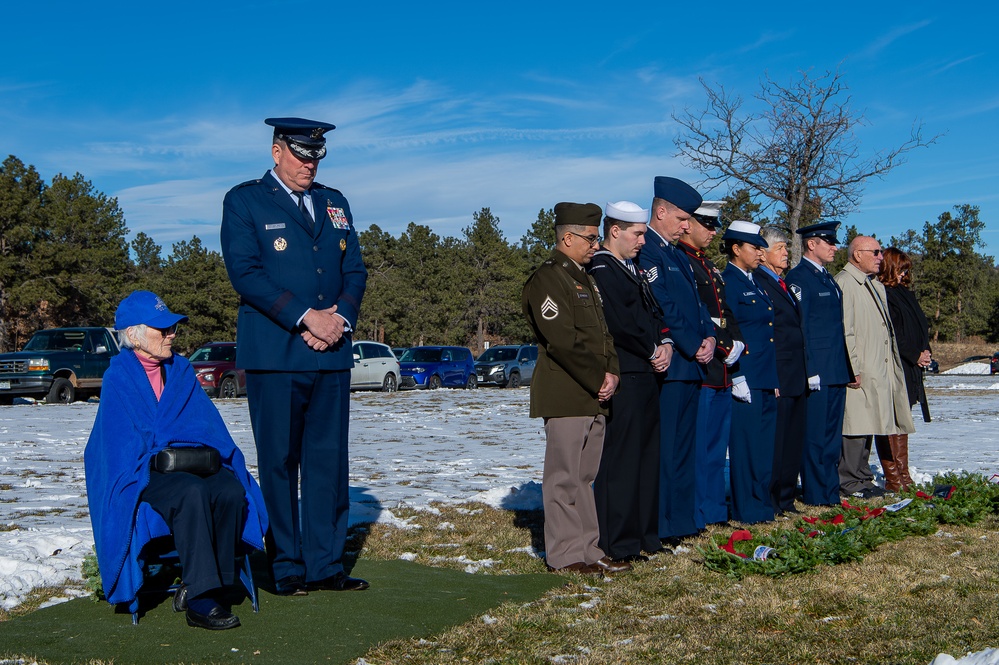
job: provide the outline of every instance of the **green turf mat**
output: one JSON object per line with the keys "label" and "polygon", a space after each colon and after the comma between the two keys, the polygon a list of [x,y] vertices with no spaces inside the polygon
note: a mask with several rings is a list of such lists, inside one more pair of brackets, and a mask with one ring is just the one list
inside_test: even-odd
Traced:
{"label": "green turf mat", "polygon": [[183,614],[173,614],[169,598],[150,608],[134,627],[129,614],[118,614],[106,603],[95,604],[89,599],[78,599],[0,623],[0,655],[34,657],[46,663],[83,663],[97,658],[121,664],[174,663],[352,663],[372,646],[386,640],[430,635],[466,621],[502,603],[533,601],[546,591],[566,581],[558,576],[545,574],[504,576],[471,575],[458,571],[430,568],[403,561],[361,561],[351,573],[369,580],[371,589],[360,592],[314,592],[306,597],[279,597],[260,590],[260,613],[254,614],[248,600],[233,608],[243,626],[229,631],[210,631],[187,627]]}

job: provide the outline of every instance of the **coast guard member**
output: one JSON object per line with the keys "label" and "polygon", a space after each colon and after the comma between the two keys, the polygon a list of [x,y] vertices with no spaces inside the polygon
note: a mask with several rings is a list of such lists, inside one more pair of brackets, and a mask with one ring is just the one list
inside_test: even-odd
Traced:
{"label": "coast guard member", "polygon": [[601,211],[598,205],[561,202],[554,207],[557,246],[551,256],[528,278],[522,293],[522,310],[538,341],[539,357],[531,384],[530,417],[544,417],[546,445],[542,487],[545,522],[546,563],[552,570],[594,574],[619,572],[632,568],[628,562],[613,562],[599,547],[599,530],[592,484],[598,472],[603,445],[608,404],[618,387],[620,371],[614,343],[605,323],[599,290],[582,267],[589,263],[598,246]]}
{"label": "coast guard member", "polygon": [[789,290],[799,303],[806,346],[806,364],[809,387],[806,410],[806,429],[800,474],[804,503],[812,505],[840,505],[838,466],[842,444],[842,432],[847,384],[852,380],[846,348],[843,320],[842,294],[839,287],[825,267],[834,260],[838,242],[836,233],[840,223],[833,221],[801,227],[795,232],[802,236],[803,248],[802,260],[788,272],[786,280]]}
{"label": "coast guard member", "polygon": [[673,347],[664,343],[661,314],[643,277],[632,262],[644,243],[650,211],[628,201],[606,204],[603,248],[595,253],[588,269],[600,290],[606,323],[614,341],[621,371],[619,389],[612,399],[599,471],[594,483],[601,549],[615,561],[647,561],[642,552],[654,553],[663,549],[658,536],[659,415],[658,410],[659,374],[667,370]]}
{"label": "coast guard member", "polygon": [[759,226],[748,221],[733,221],[723,236],[725,251],[730,260],[722,274],[728,287],[728,302],[740,328],[747,347],[736,365],[732,388],[733,400],[731,435],[729,449],[733,519],[747,523],[768,521],[774,519],[774,510],[770,495],[777,413],[776,394],[778,382],[773,324],[774,320],[773,306],[768,296],[754,281],[753,272],[758,266],[767,243],[759,233]]}
{"label": "coast guard member", "polygon": [[[274,129],[271,151],[275,166],[260,178],[234,187],[224,198],[221,237],[224,260],[233,287],[241,297],[237,333],[237,366],[246,370],[247,396],[258,457],[259,477],[271,523],[267,549],[278,594],[305,595],[309,589],[356,590],[368,588],[368,582],[346,576],[342,560],[348,526],[348,438],[349,372],[353,362],[351,336],[367,281],[348,202],[339,191],[314,182],[319,161],[326,155],[325,133],[334,129],[332,124],[296,118],[272,118],[264,121]],[[299,509],[299,476],[301,480],[301,515]]]}
{"label": "coast guard member", "polygon": [[654,197],[647,241],[639,256],[639,264],[661,309],[674,351],[660,394],[660,425],[661,429],[660,472],[659,536],[672,546],[679,544],[681,539],[699,532],[695,512],[696,429],[699,395],[704,375],[703,366],[713,358],[716,344],[714,325],[699,295],[691,266],[684,253],[673,245],[690,227],[691,216],[701,206],[702,198],[690,185],[676,178],[659,176],[654,179]]}
{"label": "coast guard member", "polygon": [[738,325],[726,301],[724,281],[720,271],[704,252],[720,229],[720,210],[725,201],[704,201],[694,213],[690,228],[676,246],[685,252],[693,270],[700,298],[705,305],[715,327],[717,342],[714,356],[705,366],[705,376],[700,393],[697,413],[696,458],[696,492],[697,526],[702,527],[706,524],[727,522],[728,518],[727,487],[725,476],[732,410],[731,383],[731,368],[745,348]]}
{"label": "coast guard member", "polygon": [[806,397],[807,381],[804,339],[799,308],[782,277],[788,266],[788,239],[784,232],[771,225],[761,229],[761,235],[769,245],[763,253],[760,265],[754,272],[755,281],[769,297],[774,307],[774,333],[779,391],[771,489],[771,497],[777,513],[798,512],[794,505],[806,425]]}

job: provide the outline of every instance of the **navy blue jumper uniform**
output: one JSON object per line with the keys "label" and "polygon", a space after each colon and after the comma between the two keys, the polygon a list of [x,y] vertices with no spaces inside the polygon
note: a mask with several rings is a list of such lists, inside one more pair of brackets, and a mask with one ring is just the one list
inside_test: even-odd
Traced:
{"label": "navy blue jumper uniform", "polygon": [[661,435],[659,495],[659,536],[665,539],[680,538],[697,533],[696,506],[696,428],[699,397],[705,370],[695,357],[704,339],[715,336],[715,329],[705,306],[699,297],[693,272],[685,254],[661,237],[650,227],[646,235],[646,243],[639,256],[639,264],[663,313],[663,319],[674,347],[674,353],[663,381],[659,402]]}
{"label": "navy blue jumper uniform", "polygon": [[820,390],[808,392],[805,442],[800,470],[803,502],[810,505],[838,505],[840,485],[838,467],[842,444],[842,430],[845,406],[846,386],[852,379],[846,348],[843,318],[842,293],[828,270],[803,257],[798,264],[788,272],[786,280],[789,290],[799,303],[806,346],[807,377],[820,376]]}
{"label": "navy blue jumper uniform", "polygon": [[775,437],[771,494],[774,507],[777,512],[793,511],[806,429],[807,385],[805,354],[805,344],[797,302],[777,275],[762,265],[753,272],[755,281],[769,297],[774,307],[774,330],[776,361],[779,389],[777,401],[777,423]]}
{"label": "navy blue jumper uniform", "polygon": [[729,449],[733,520],[750,523],[773,520],[775,514],[770,494],[777,416],[775,391],[778,387],[774,333],[774,313],[770,298],[742,271],[730,262],[722,273],[728,287],[728,302],[737,320],[747,347],[736,364],[735,377],[745,376],[750,391],[751,403],[733,400],[731,435]]}
{"label": "navy blue jumper uniform", "polygon": [[[304,194],[312,199],[315,225],[270,170],[261,179],[243,183],[230,190],[224,199],[221,233],[222,250],[230,280],[240,297],[237,334],[237,366],[247,370],[247,396],[258,457],[260,484],[270,516],[268,551],[275,581],[297,575],[311,583],[343,572],[342,558],[348,526],[348,447],[349,371],[353,363],[350,329],[355,327],[367,276],[347,199],[337,190],[315,183]],[[321,310],[334,306],[348,324],[340,341],[322,352],[311,349],[302,338],[300,322],[308,309]],[[299,476],[301,480],[301,505],[299,501]]]}

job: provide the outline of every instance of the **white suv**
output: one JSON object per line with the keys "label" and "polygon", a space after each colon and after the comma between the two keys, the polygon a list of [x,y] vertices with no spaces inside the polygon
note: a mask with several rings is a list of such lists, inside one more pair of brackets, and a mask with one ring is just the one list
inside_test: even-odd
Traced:
{"label": "white suv", "polygon": [[353,354],[354,364],[351,370],[350,390],[380,390],[384,392],[393,392],[397,390],[400,373],[399,363],[389,346],[371,341],[353,341]]}

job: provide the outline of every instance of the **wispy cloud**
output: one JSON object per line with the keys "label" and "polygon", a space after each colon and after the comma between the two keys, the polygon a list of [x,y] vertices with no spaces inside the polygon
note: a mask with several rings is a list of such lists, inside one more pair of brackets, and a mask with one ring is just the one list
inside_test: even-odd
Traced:
{"label": "wispy cloud", "polygon": [[935,76],[952,68],[974,60],[985,54],[978,54],[968,56],[948,63],[930,72],[930,74]]}
{"label": "wispy cloud", "polygon": [[932,21],[928,19],[918,22],[897,27],[873,41],[860,51],[853,55],[855,59],[868,59],[876,57],[893,43],[905,36],[930,25]]}

